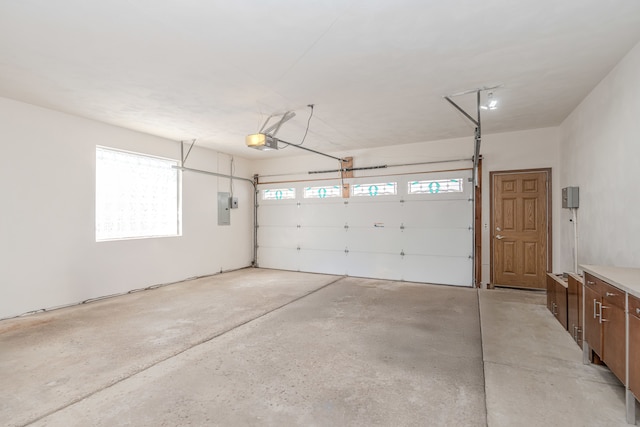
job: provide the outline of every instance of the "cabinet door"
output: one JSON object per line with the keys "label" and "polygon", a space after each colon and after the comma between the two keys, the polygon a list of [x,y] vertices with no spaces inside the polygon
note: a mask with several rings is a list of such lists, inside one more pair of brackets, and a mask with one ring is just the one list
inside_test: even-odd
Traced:
{"label": "cabinet door", "polygon": [[577,287],[578,285],[577,291],[578,289],[577,297],[578,303],[577,301],[578,307],[577,316],[578,320],[577,339],[578,344],[582,349],[583,345],[583,341],[584,327],[582,318],[583,316],[583,288],[582,283],[578,282]]}
{"label": "cabinet door", "polygon": [[548,273],[546,278],[547,292],[547,307],[550,312],[555,315],[554,305],[555,299],[555,280],[551,274],[552,273]]}
{"label": "cabinet door", "polygon": [[579,335],[578,333],[580,320],[579,317],[579,308],[582,302],[578,297],[578,289],[582,286],[571,274],[568,279],[567,304],[568,311],[567,316],[568,320],[567,324],[569,332],[575,340],[579,342]]}
{"label": "cabinet door", "polygon": [[626,339],[625,334],[625,315],[624,310],[612,305],[608,305],[605,300],[602,309],[602,349],[601,358],[613,373],[624,383],[626,379],[626,375],[625,358],[626,358],[625,343]]}
{"label": "cabinet door", "polygon": [[[640,318],[630,314],[629,317],[629,387],[630,389],[636,397],[640,397]],[[632,313],[636,313],[635,309]]]}
{"label": "cabinet door", "polygon": [[602,355],[602,328],[599,319],[599,313],[600,295],[591,288],[585,286],[585,304],[584,308],[585,312],[584,339],[589,345],[593,351],[601,357]]}
{"label": "cabinet door", "polygon": [[566,331],[568,328],[567,303],[567,288],[564,287],[562,283],[556,282],[555,289],[556,315],[556,317]]}

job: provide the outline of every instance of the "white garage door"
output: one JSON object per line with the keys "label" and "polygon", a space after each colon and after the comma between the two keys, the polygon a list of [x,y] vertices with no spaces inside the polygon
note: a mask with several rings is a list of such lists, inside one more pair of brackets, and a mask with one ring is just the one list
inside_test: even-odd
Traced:
{"label": "white garage door", "polygon": [[258,263],[259,267],[385,279],[465,286],[472,286],[472,197],[471,170],[396,176],[357,178],[349,179],[351,197],[343,199],[339,181],[325,181],[285,184],[265,184],[259,186],[258,231]]}

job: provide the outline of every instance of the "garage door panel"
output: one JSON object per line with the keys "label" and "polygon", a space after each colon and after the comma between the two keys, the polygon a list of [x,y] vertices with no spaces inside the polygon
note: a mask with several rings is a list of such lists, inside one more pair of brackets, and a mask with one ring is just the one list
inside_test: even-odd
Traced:
{"label": "garage door panel", "polygon": [[300,224],[303,226],[322,226],[343,227],[345,224],[345,216],[344,212],[346,208],[343,202],[338,203],[331,202],[329,203],[314,203],[302,204],[299,209],[300,219]]}
{"label": "garage door panel", "polygon": [[408,281],[422,282],[438,284],[444,284],[460,286],[471,286],[472,261],[466,257],[445,257],[441,256],[433,257],[406,255],[403,258],[403,268],[402,279]]}
{"label": "garage door panel", "polygon": [[385,253],[400,254],[402,247],[402,237],[400,228],[380,227],[350,227],[347,234],[347,246],[350,251],[366,252]]}
{"label": "garage door panel", "polygon": [[402,271],[401,267],[402,259],[400,255],[364,253],[350,251],[347,257],[347,274],[351,276],[376,278],[390,280],[401,280],[402,276]]}
{"label": "garage door panel", "polygon": [[293,203],[284,203],[280,204],[270,203],[260,205],[258,212],[258,221],[260,226],[296,226],[299,221],[299,216],[297,204]]}
{"label": "garage door panel", "polygon": [[371,227],[378,223],[387,226],[391,226],[395,225],[400,226],[400,213],[402,205],[398,200],[386,202],[384,201],[378,201],[379,199],[370,198],[364,202],[350,202],[347,209],[347,223],[351,226],[358,226]]}
{"label": "garage door panel", "polygon": [[318,273],[342,275],[346,274],[347,269],[346,265],[347,259],[347,254],[343,251],[328,251],[301,249],[300,254],[300,260],[299,267],[300,271]]}
{"label": "garage door panel", "polygon": [[423,229],[416,229],[406,228],[404,235],[404,243],[403,247],[405,253],[415,255],[431,255],[460,256],[467,256],[471,254],[472,248],[472,231],[468,229],[447,229],[437,228]]}
{"label": "garage door panel", "polygon": [[261,267],[287,270],[298,271],[299,267],[298,249],[258,247],[258,265]]}
{"label": "garage door panel", "polygon": [[472,214],[470,202],[457,200],[441,201],[431,201],[421,200],[419,201],[405,202],[407,208],[402,212],[403,218],[403,224],[408,227],[433,227],[442,226],[465,227],[471,225]]}
{"label": "garage door panel", "polygon": [[302,227],[299,229],[300,235],[300,244],[302,248],[307,249],[330,250],[344,251],[347,244],[346,230],[342,227]]}
{"label": "garage door panel", "polygon": [[263,226],[258,227],[258,240],[261,245],[272,247],[289,248],[296,248],[299,243],[300,238],[300,234],[297,228],[291,227]]}

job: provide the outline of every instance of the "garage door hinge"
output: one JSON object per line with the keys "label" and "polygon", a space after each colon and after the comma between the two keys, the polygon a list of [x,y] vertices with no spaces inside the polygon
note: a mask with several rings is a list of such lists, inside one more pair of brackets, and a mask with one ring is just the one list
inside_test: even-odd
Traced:
{"label": "garage door hinge", "polygon": [[297,251],[300,251],[301,250],[300,246],[297,246]]}
{"label": "garage door hinge", "polygon": [[344,201],[344,205],[348,205],[350,203],[348,201]]}
{"label": "garage door hinge", "polygon": [[297,207],[300,207],[301,206],[301,202],[297,202]]}
{"label": "garage door hinge", "polygon": [[470,231],[474,229],[473,228],[471,225],[468,227],[468,231],[469,229]]}
{"label": "garage door hinge", "polygon": [[405,203],[405,201],[406,200],[402,199],[401,198],[400,203]]}
{"label": "garage door hinge", "polygon": [[469,255],[468,258],[468,259],[472,260],[473,259],[473,255]]}
{"label": "garage door hinge", "polygon": [[468,200],[469,202],[473,202],[473,198],[469,198]]}
{"label": "garage door hinge", "polygon": [[345,224],[344,227],[345,230],[348,230],[349,228],[348,224]]}
{"label": "garage door hinge", "polygon": [[404,224],[401,224],[400,229],[402,230],[406,229],[405,228]]}
{"label": "garage door hinge", "polygon": [[344,250],[345,254],[346,254],[350,253],[349,252],[348,248],[345,248],[345,252]]}
{"label": "garage door hinge", "polygon": [[298,223],[297,228],[300,229],[301,227],[300,223],[299,225]]}
{"label": "garage door hinge", "polygon": [[403,258],[405,255],[404,251],[402,250],[400,254]]}

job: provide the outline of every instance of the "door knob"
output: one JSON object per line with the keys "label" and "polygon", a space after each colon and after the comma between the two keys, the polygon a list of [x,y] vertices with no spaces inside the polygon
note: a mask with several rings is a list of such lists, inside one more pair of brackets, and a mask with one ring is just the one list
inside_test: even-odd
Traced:
{"label": "door knob", "polygon": [[501,240],[505,237],[501,235],[496,235],[496,237],[495,235],[496,239]]}

